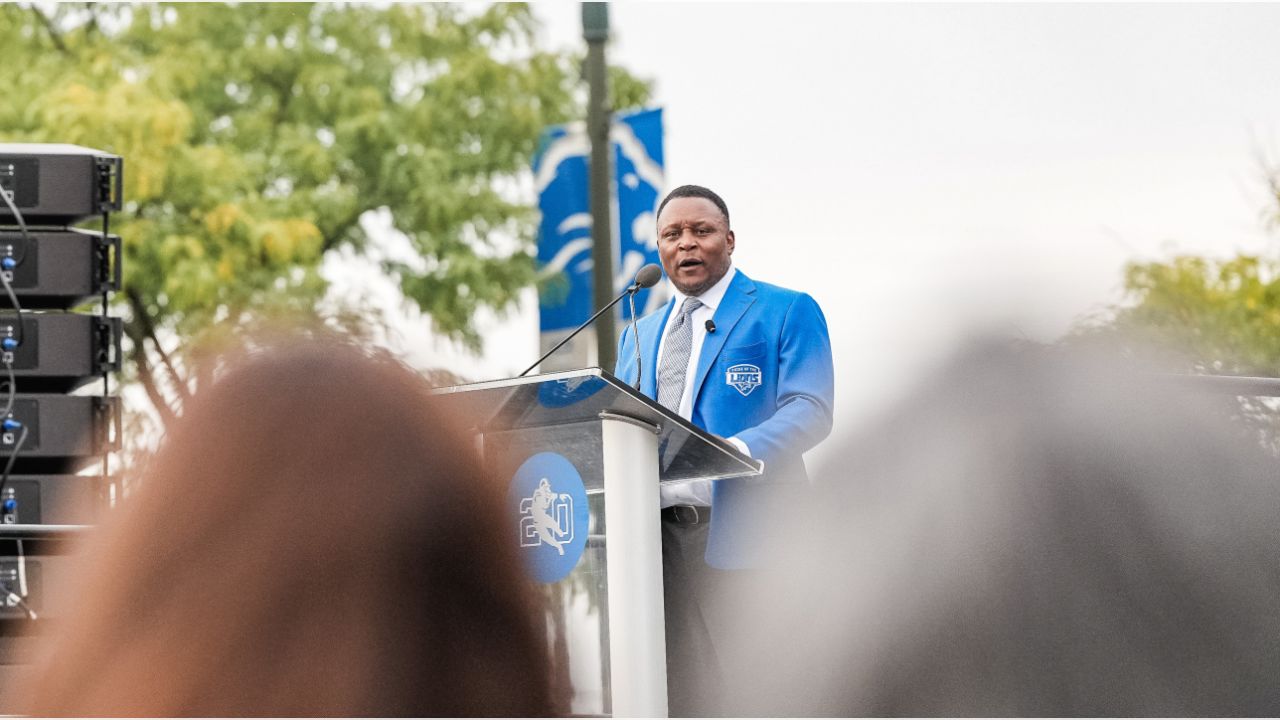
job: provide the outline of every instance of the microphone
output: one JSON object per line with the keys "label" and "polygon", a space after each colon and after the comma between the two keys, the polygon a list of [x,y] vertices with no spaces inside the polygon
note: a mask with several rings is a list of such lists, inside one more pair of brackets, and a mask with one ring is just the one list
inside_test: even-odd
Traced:
{"label": "microphone", "polygon": [[640,268],[635,277],[634,283],[636,290],[652,287],[661,279],[662,273],[661,267],[655,263],[651,263]]}
{"label": "microphone", "polygon": [[708,319],[705,323],[705,329],[708,334],[713,334],[716,329],[716,325],[712,319]]}
{"label": "microphone", "polygon": [[[630,296],[632,300],[633,312],[633,334],[634,332],[634,296],[639,290],[653,286],[661,277],[662,272],[660,266],[651,263],[642,267],[637,273],[632,284],[610,302],[577,327],[574,331],[517,376],[522,378],[547,358],[558,350],[585,328],[592,324],[598,317],[618,303],[624,297]],[[637,353],[638,351],[638,337],[637,339]]]}

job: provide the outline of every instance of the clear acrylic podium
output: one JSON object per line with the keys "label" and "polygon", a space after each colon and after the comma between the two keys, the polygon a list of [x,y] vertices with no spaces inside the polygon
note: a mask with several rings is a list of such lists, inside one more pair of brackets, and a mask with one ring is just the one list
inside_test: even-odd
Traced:
{"label": "clear acrylic podium", "polygon": [[491,476],[511,484],[512,533],[547,598],[549,630],[557,679],[571,690],[573,715],[667,716],[666,674],[658,484],[700,479],[723,479],[760,474],[760,465],[724,441],[696,427],[597,367],[556,373],[443,388],[436,392],[454,412],[474,423],[480,449]]}

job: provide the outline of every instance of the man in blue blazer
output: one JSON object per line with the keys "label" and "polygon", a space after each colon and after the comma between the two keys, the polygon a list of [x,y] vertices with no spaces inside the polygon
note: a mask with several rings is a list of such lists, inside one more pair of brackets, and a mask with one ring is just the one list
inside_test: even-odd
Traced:
{"label": "man in blue blazer", "polygon": [[[826,437],[832,424],[834,389],[832,354],[825,318],[810,295],[751,280],[730,263],[736,242],[725,201],[706,187],[687,185],[671,191],[658,207],[658,252],[674,290],[672,302],[636,324],[643,367],[641,391],[708,431],[722,437],[765,465],[761,477],[697,482],[663,489],[662,533],[667,617],[671,714],[705,715],[717,710],[706,684],[686,680],[716,662],[717,646],[715,622],[702,620],[721,615],[711,607],[712,596],[724,593],[725,571],[757,566],[765,549],[760,542],[775,534],[792,496],[808,480],[801,455]],[[615,373],[623,382],[636,382],[636,339],[627,327],[621,336]]]}

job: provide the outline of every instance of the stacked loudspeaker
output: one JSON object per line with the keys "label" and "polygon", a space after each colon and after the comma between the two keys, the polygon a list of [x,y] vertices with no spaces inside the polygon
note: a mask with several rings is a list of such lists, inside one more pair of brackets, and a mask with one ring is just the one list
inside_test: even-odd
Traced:
{"label": "stacked loudspeaker", "polygon": [[[110,394],[110,375],[120,368],[121,319],[108,316],[110,294],[120,288],[120,237],[110,234],[110,214],[121,207],[122,163],[120,156],[72,145],[0,144],[0,336],[0,693],[0,712],[13,712],[4,699],[19,667],[31,660],[31,647],[76,599],[62,591],[74,569],[66,541],[94,524],[114,496],[110,459],[120,440],[120,400]],[[76,223],[100,218],[101,232],[75,228]]]}

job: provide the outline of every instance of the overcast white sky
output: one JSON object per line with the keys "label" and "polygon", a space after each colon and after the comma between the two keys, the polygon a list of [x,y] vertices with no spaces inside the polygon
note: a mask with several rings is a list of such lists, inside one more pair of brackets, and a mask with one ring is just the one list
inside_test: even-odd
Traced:
{"label": "overcast white sky", "polygon": [[[822,304],[831,327],[837,363],[838,427],[864,419],[944,356],[961,335],[976,326],[1041,340],[1057,338],[1078,317],[1118,301],[1123,262],[1187,252],[1216,255],[1259,250],[1280,239],[1264,229],[1266,202],[1259,152],[1280,147],[1280,5],[952,5],[612,3],[610,60],[655,81],[655,104],[666,108],[667,184],[703,183],[726,197],[738,241],[736,265],[755,278],[808,291]],[[403,339],[416,362],[446,363],[477,379],[514,374],[536,358],[536,310],[532,293],[523,313],[507,323],[486,322],[486,356],[468,360],[408,333]],[[534,3],[550,47],[580,46],[579,3]]]}

